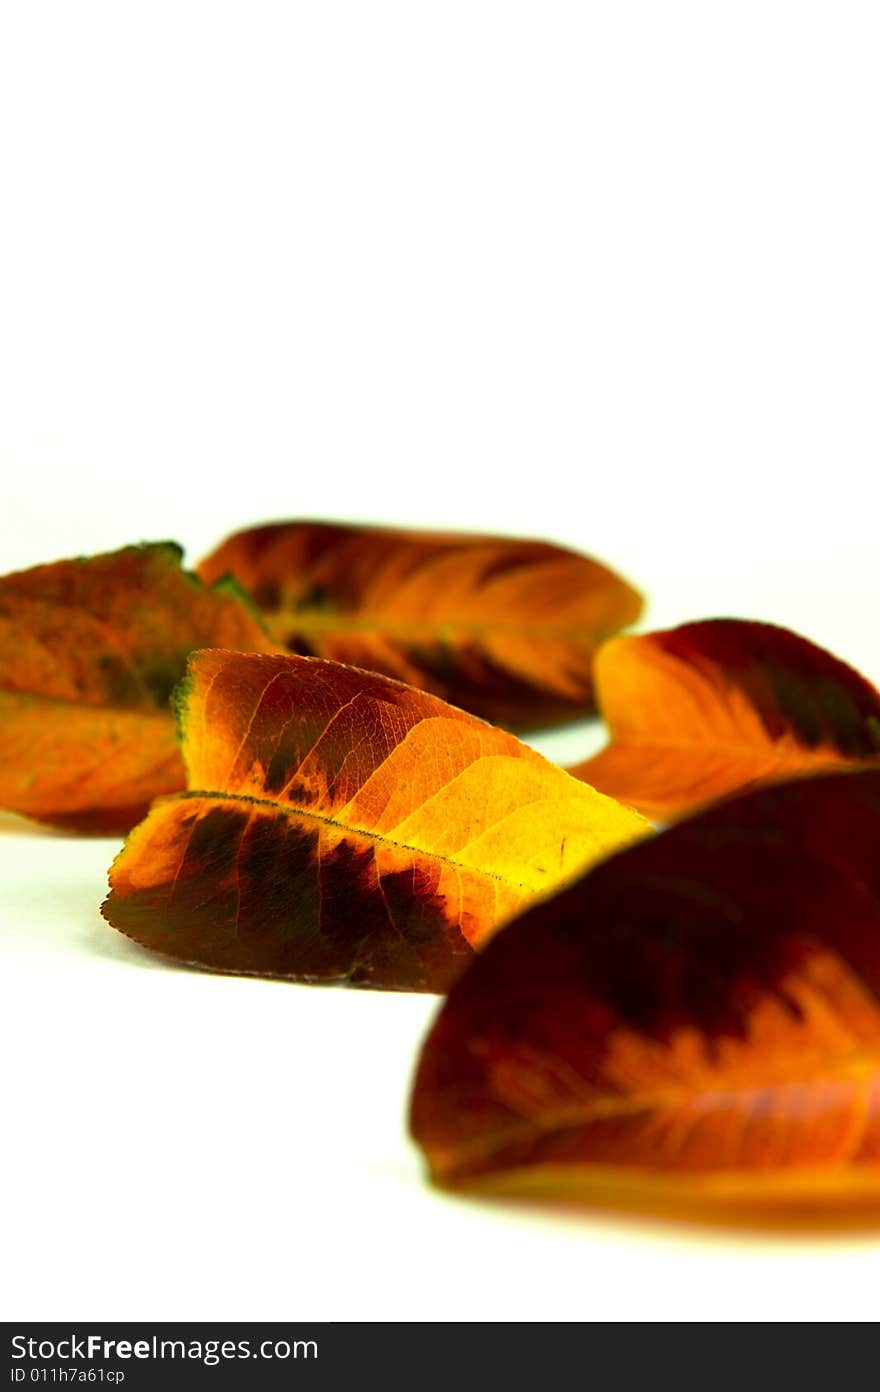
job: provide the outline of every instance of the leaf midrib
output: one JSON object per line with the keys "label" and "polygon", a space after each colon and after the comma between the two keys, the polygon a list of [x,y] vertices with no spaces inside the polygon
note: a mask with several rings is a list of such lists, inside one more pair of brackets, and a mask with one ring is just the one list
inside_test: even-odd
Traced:
{"label": "leaf midrib", "polygon": [[[216,790],[198,790],[190,789],[175,795],[176,800],[199,799],[236,802],[268,809],[291,820],[301,819],[326,825],[346,836],[356,836],[449,866],[457,871],[465,871],[494,880],[507,887],[521,890],[530,895],[541,893],[531,886],[484,868],[463,862],[437,852],[396,840],[389,836],[347,823],[322,814],[251,795],[223,792]],[[554,887],[557,882],[550,879],[548,889]],[[571,874],[577,873],[576,867]]]}
{"label": "leaf midrib", "polygon": [[379,633],[384,636],[441,640],[445,637],[517,637],[529,640],[549,638],[595,646],[619,630],[615,628],[594,628],[586,621],[581,624],[525,623],[507,623],[502,620],[485,622],[451,618],[428,620],[398,620],[380,613],[347,613],[286,609],[266,612],[265,618],[275,632],[300,633],[306,635]]}
{"label": "leaf midrib", "polygon": [[[749,756],[770,756],[772,762],[802,766],[805,761],[821,763],[835,762],[863,764],[871,762],[873,756],[844,755],[832,745],[811,746],[795,743],[789,746],[782,745],[769,737],[764,745],[707,740],[672,740],[661,742],[636,739],[626,736],[614,739],[593,758],[597,759],[613,753],[639,752],[661,754],[671,751],[685,751],[708,755],[716,751]],[[796,739],[792,734],[783,738]],[[880,762],[880,750],[876,757]]]}
{"label": "leaf midrib", "polygon": [[153,701],[148,703],[126,705],[89,698],[85,696],[68,696],[37,692],[3,685],[0,689],[0,696],[16,698],[36,704],[57,705],[67,708],[84,711],[91,710],[111,716],[115,714],[126,715],[137,715],[146,718],[156,717],[173,725],[174,717],[170,706]]}
{"label": "leaf midrib", "polygon": [[[508,1127],[492,1136],[476,1138],[468,1144],[448,1147],[455,1162],[479,1158],[526,1139],[539,1140],[548,1135],[576,1129],[593,1122],[646,1112],[674,1112],[710,1098],[738,1096],[800,1084],[808,1086],[830,1080],[839,1081],[867,1079],[880,1072],[880,1039],[874,1057],[860,1050],[842,1056],[839,1060],[822,1055],[790,1060],[799,1070],[791,1076],[775,1077],[767,1082],[739,1083],[725,1086],[719,1079],[718,1084],[690,1089],[683,1087],[630,1095],[601,1097],[581,1106],[561,1110],[551,1117],[532,1120],[519,1115]],[[803,1076],[813,1057],[818,1065],[816,1073]],[[835,1063],[834,1071],[829,1071],[829,1062]],[[574,1164],[591,1163],[587,1158]],[[503,1099],[497,1098],[501,1105],[509,1106]]]}

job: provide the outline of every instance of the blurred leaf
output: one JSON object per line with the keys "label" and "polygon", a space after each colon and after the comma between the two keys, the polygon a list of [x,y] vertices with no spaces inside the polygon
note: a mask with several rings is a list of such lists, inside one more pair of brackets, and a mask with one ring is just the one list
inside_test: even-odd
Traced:
{"label": "blurred leaf", "polygon": [[638,619],[643,600],[626,582],[595,560],[544,542],[290,521],[236,533],[201,564],[200,573],[209,582],[231,572],[254,598],[277,640],[296,653],[325,657],[381,672],[417,686],[506,728],[524,730],[576,718],[593,709],[592,659],[600,642]]}
{"label": "blurred leaf", "polygon": [[669,1202],[723,1200],[818,1202],[880,1196],[880,774],[873,771],[798,780],[727,801],[615,856],[560,894],[532,908],[498,934],[455,984],[424,1046],[412,1100],[412,1130],[438,1183],[492,1191]]}
{"label": "blurred leaf", "polygon": [[86,559],[63,561],[0,577],[0,807],[58,826],[105,833],[127,829],[143,816],[154,797],[180,789],[185,780],[168,696],[184,671],[188,652],[207,643],[267,651],[276,649],[245,601],[229,585],[213,590],[181,569],[181,550],[171,543],[131,547]]}
{"label": "blurred leaf", "polygon": [[611,745],[570,772],[663,822],[729,793],[768,781],[880,761],[880,694],[854,670],[819,647],[785,629],[766,624],[736,620],[710,620],[648,635],[613,639],[597,655],[596,678],[599,706],[610,728]]}

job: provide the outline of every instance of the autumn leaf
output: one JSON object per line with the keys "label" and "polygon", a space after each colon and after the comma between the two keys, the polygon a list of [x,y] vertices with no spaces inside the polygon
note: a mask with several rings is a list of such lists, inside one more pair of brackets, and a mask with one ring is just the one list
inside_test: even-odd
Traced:
{"label": "autumn leaf", "polygon": [[643,636],[614,638],[597,654],[596,675],[598,702],[610,729],[611,744],[570,772],[662,822],[727,794],[770,781],[837,768],[862,766],[880,760],[880,695],[862,676],[827,652],[786,629],[762,623],[713,619]]}
{"label": "autumn leaf", "polygon": [[229,586],[212,589],[181,569],[179,547],[165,543],[130,547],[113,553],[45,565],[0,578],[0,807],[55,825],[87,831],[125,831],[144,815],[153,797],[180,789],[185,781],[168,695],[184,671],[188,652],[207,643],[271,651],[276,647],[240,595]]}
{"label": "autumn leaf", "polygon": [[880,773],[873,771],[803,779],[731,799],[609,859],[567,890],[531,909],[497,935],[455,984],[423,1048],[412,1101],[412,1130],[438,1183],[497,1191],[606,1199],[796,1201],[880,1197]]}
{"label": "autumn leaf", "polygon": [[209,582],[231,572],[255,599],[278,641],[294,652],[324,657],[379,671],[424,689],[507,728],[525,730],[577,717],[593,709],[592,660],[599,643],[640,617],[642,598],[622,579],[593,559],[545,542],[290,521],[235,533],[201,564],[200,573]]}
{"label": "autumn leaf", "polygon": [[651,830],[643,819],[583,785],[508,735],[434,698],[381,676],[318,659],[205,651],[194,656],[178,701],[189,792],[158,804],[131,836],[111,869],[111,893],[102,910],[110,923],[143,945],[189,963],[223,971],[401,989],[442,990],[499,923],[613,849]]}

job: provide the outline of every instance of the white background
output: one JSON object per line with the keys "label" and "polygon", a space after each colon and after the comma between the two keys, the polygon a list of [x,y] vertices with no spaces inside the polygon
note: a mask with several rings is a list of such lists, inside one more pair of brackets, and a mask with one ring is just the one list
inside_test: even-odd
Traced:
{"label": "white background", "polygon": [[[195,558],[237,525],[283,516],[348,517],[544,534],[598,553],[648,590],[652,627],[720,613],[775,619],[805,632],[880,679],[878,620],[880,285],[880,17],[873,3],[748,3],[454,3],[59,3],[7,0],[0,13],[0,569],[171,535]],[[435,1008],[432,1001],[205,976],[163,966],[120,939],[96,915],[114,843],[51,836],[8,822],[0,837],[4,1110],[3,1316],[48,1318],[613,1319],[876,1318],[880,1235],[769,1239],[616,1217],[443,1198],[427,1190],[401,1122],[416,1047]],[[541,745],[564,759],[589,752],[583,731]]]}

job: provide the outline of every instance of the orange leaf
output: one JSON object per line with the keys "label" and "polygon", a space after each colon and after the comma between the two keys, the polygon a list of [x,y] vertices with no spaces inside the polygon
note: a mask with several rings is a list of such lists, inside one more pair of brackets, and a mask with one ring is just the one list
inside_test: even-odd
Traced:
{"label": "orange leaf", "polygon": [[123,831],[143,816],[154,797],[179,789],[185,782],[168,695],[183,673],[188,652],[207,643],[271,650],[275,647],[240,596],[227,589],[212,590],[180,568],[181,549],[166,543],[125,549],[87,559],[63,561],[0,577],[0,807],[52,824],[88,831]]}
{"label": "orange leaf", "polygon": [[787,630],[767,624],[735,620],[711,620],[642,636],[614,638],[598,655],[596,666],[597,701],[610,728],[611,743],[603,752],[570,770],[572,774],[664,822],[731,792],[770,781],[841,767],[854,767],[880,759],[880,695],[862,676],[827,652]]}
{"label": "orange leaf", "polygon": [[320,656],[376,670],[424,689],[505,727],[522,730],[577,717],[592,709],[592,660],[599,642],[639,618],[642,598],[611,570],[584,556],[543,542],[289,521],[236,533],[200,565],[200,574],[210,582],[229,572],[254,596],[276,638],[293,652]]}
{"label": "orange leaf", "polygon": [[398,682],[320,659],[257,656],[207,650],[194,656],[178,700],[189,792],[159,804],[131,835],[111,871],[111,894],[103,909],[110,923],[150,949],[217,970],[402,989],[442,990],[498,923],[604,854],[651,830],[642,818],[580,783],[507,734]]}
{"label": "orange leaf", "polygon": [[807,1200],[880,1195],[880,775],[875,771],[799,780],[730,800],[608,860],[562,894],[533,908],[498,934],[456,983],[424,1046],[412,1100],[412,1129],[438,1183],[492,1190],[635,1200]]}

